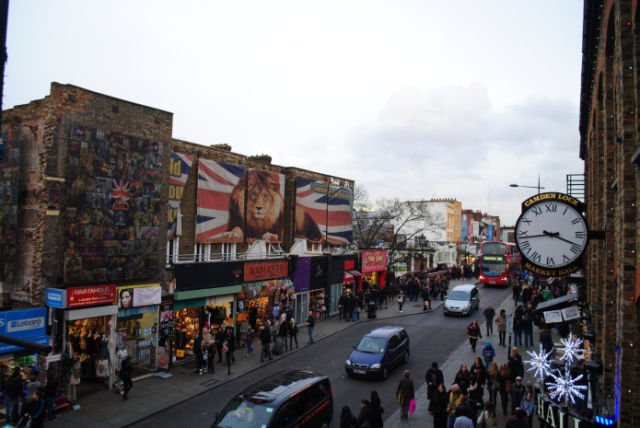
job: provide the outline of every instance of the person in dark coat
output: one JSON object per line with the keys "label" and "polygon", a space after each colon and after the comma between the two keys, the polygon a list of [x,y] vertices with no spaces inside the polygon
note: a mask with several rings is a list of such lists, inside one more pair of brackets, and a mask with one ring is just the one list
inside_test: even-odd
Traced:
{"label": "person in dark coat", "polygon": [[401,420],[408,420],[408,412],[410,400],[415,398],[415,394],[414,385],[411,377],[411,373],[409,370],[405,370],[402,377],[399,382],[396,392],[396,397],[401,410]]}
{"label": "person in dark coat", "polygon": [[476,350],[476,345],[479,338],[482,338],[481,331],[477,321],[473,320],[467,328],[467,333],[472,350],[475,354]]}
{"label": "person in dark coat", "polygon": [[489,336],[493,334],[493,328],[494,318],[496,314],[496,313],[492,306],[488,304],[488,307],[484,310],[483,314],[485,318],[486,322],[486,336]]}
{"label": "person in dark coat", "polygon": [[358,422],[356,418],[352,413],[348,406],[343,406],[340,416],[340,428],[360,428]]}
{"label": "person in dark coat", "polygon": [[373,426],[373,412],[369,400],[363,399],[361,402],[361,406],[357,421],[359,427],[365,427],[369,428]]}
{"label": "person in dark coat", "polygon": [[456,375],[453,383],[458,385],[464,395],[468,394],[467,393],[467,389],[470,383],[471,374],[466,364],[462,363]]}
{"label": "person in dark coat", "polygon": [[438,362],[432,362],[431,368],[426,372],[425,377],[425,382],[427,386],[427,398],[430,400],[433,394],[437,388],[439,384],[444,384],[444,380],[443,373],[438,367]]}
{"label": "person in dark coat", "polygon": [[271,353],[270,344],[272,339],[271,334],[270,326],[268,320],[266,324],[260,327],[260,339],[262,348],[261,351],[261,363],[267,358],[271,361],[273,359]]}
{"label": "person in dark coat", "polygon": [[447,428],[447,409],[449,397],[445,388],[444,383],[440,383],[436,388],[432,395],[429,403],[428,410],[433,416],[433,428]]}
{"label": "person in dark coat", "polygon": [[8,380],[6,386],[5,395],[4,393],[5,398],[6,414],[8,421],[12,422],[15,421],[18,416],[17,411],[19,401],[18,400],[22,393],[24,386],[21,374],[21,369],[17,366],[13,371],[11,376]]}
{"label": "person in dark coat", "polygon": [[284,347],[284,350],[288,350],[288,345],[287,341],[289,333],[289,325],[286,319],[281,321],[279,326],[278,335]]}
{"label": "person in dark coat", "polygon": [[204,373],[205,366],[204,365],[204,358],[203,341],[202,334],[199,332],[194,340],[193,350],[196,360],[196,368],[193,373],[197,373],[201,375]]}
{"label": "person in dark coat", "polygon": [[133,370],[131,362],[131,356],[126,356],[122,362],[119,374],[120,377],[123,382],[123,390],[121,393],[123,399],[126,400],[128,399],[128,395],[133,386],[132,377],[132,370]]}
{"label": "person in dark coat", "polygon": [[372,390],[370,396],[370,407],[372,411],[371,428],[383,428],[383,420],[382,415],[384,412],[379,395],[376,390]]}
{"label": "person in dark coat", "polygon": [[46,411],[46,404],[42,390],[38,389],[32,393],[32,400],[27,403],[25,407],[25,414],[30,420],[31,424],[31,428],[41,428],[44,426],[44,422]]}
{"label": "person in dark coat", "polygon": [[223,346],[225,339],[225,333],[222,327],[219,327],[215,335],[216,348],[218,357],[218,363],[222,363],[223,352],[222,351]]}
{"label": "person in dark coat", "polygon": [[508,361],[508,365],[510,372],[511,379],[512,383],[515,383],[516,378],[524,376],[524,366],[522,358],[519,352],[517,347],[513,347]]}

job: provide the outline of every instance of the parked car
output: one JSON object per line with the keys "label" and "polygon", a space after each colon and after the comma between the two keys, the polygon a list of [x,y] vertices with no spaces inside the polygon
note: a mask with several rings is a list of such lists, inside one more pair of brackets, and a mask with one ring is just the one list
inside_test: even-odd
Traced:
{"label": "parked car", "polygon": [[328,376],[308,371],[298,370],[286,370],[270,376],[252,385],[230,400],[222,412],[216,415],[212,428],[225,428],[229,427],[238,428],[278,428],[301,427],[326,428],[330,426],[333,413],[333,392]]}
{"label": "parked car", "polygon": [[480,301],[479,290],[474,284],[462,284],[454,287],[446,296],[443,306],[444,315],[456,314],[454,315],[468,315],[479,308]]}
{"label": "parked car", "polygon": [[410,342],[409,337],[405,329],[401,327],[391,326],[385,326],[373,330],[363,336],[353,348],[345,363],[345,368],[348,376],[377,377],[386,379],[390,370],[400,364],[407,364],[410,354]]}

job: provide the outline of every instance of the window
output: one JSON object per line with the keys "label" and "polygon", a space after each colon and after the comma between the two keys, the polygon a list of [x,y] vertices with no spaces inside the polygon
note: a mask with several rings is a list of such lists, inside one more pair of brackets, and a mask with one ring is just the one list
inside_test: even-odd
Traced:
{"label": "window", "polygon": [[211,244],[196,244],[195,253],[195,260],[193,261],[199,262],[206,261],[210,259],[211,253]]}
{"label": "window", "polygon": [[166,248],[166,263],[168,264],[177,262],[179,257],[179,237],[176,237],[172,240],[168,240]]}

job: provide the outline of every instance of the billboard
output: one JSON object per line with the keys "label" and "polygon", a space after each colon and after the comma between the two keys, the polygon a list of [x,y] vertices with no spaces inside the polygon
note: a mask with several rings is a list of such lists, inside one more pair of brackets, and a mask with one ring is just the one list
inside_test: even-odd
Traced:
{"label": "billboard", "polygon": [[176,236],[181,236],[180,204],[185,186],[192,167],[194,156],[191,154],[185,154],[172,152],[170,158],[168,189],[168,207],[167,214],[168,218],[167,227],[167,238],[171,240]]}
{"label": "billboard", "polygon": [[228,242],[252,242],[259,239],[271,242],[281,242],[284,234],[284,174],[257,170],[211,160],[201,159],[198,168],[197,214],[196,237],[197,243]]}
{"label": "billboard", "polygon": [[295,238],[318,242],[325,240],[329,243],[335,245],[347,245],[353,242],[352,208],[352,190],[345,187],[331,186],[327,182],[303,177],[296,177],[296,186],[295,229]]}

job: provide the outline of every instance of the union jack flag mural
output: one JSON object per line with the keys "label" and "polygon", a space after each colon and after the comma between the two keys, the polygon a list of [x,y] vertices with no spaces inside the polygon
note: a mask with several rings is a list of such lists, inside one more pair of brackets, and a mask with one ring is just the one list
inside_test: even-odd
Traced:
{"label": "union jack flag mural", "polygon": [[352,214],[352,190],[346,187],[330,186],[327,182],[301,177],[296,177],[296,186],[295,238],[302,238],[312,241],[319,241],[326,240],[329,244],[338,245],[349,245],[353,239]]}
{"label": "union jack flag mural", "polygon": [[181,233],[180,204],[183,196],[183,191],[192,167],[194,155],[171,152],[170,164],[168,196],[168,202],[169,206],[167,211],[168,215],[168,239],[173,239],[176,235],[180,237]]}
{"label": "union jack flag mural", "polygon": [[[223,242],[233,242],[234,237],[227,233],[232,201],[232,193],[244,175],[246,168],[221,162],[200,158],[198,168],[197,211],[196,234],[196,242],[200,243]],[[234,240],[238,243],[242,241],[236,236]],[[241,196],[244,200],[244,191]]]}

